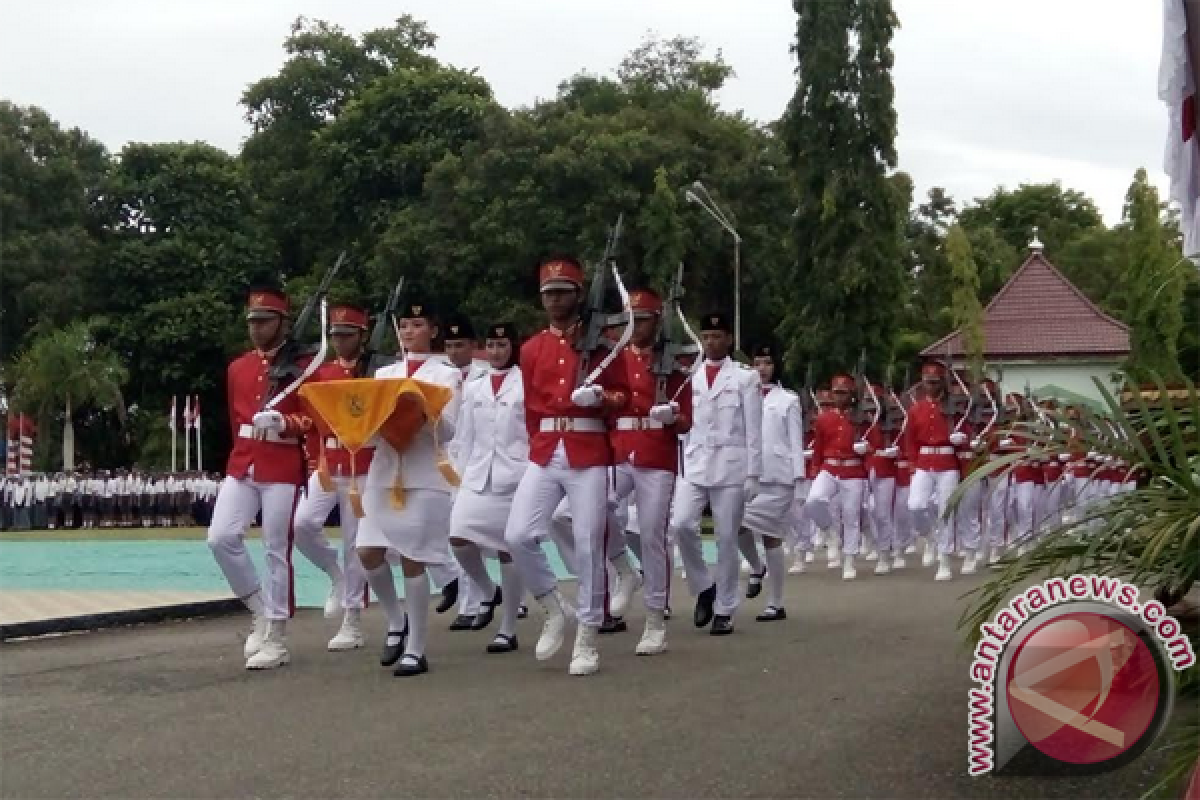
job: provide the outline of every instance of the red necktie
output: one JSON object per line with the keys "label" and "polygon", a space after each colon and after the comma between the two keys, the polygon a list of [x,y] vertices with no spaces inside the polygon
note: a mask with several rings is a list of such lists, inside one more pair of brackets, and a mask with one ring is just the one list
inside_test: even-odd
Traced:
{"label": "red necktie", "polygon": [[412,377],[419,368],[425,363],[425,359],[421,359],[409,358],[407,361],[407,373],[409,377]]}
{"label": "red necktie", "polygon": [[493,390],[493,394],[494,396],[498,395],[499,390],[503,383],[506,376],[504,373],[491,374],[491,383]]}
{"label": "red necktie", "polygon": [[770,386],[762,386],[762,396],[765,398],[770,392],[772,387]]}
{"label": "red necktie", "polygon": [[721,368],[722,364],[718,363],[719,364],[706,364],[706,374],[708,382],[708,386],[711,388],[717,375]]}

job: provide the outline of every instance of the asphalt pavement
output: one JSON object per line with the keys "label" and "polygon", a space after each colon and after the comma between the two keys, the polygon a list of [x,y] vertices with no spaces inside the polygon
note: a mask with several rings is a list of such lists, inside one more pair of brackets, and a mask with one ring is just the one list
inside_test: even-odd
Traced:
{"label": "asphalt pavement", "polygon": [[926,568],[876,578],[864,562],[855,583],[824,567],[787,579],[787,621],[757,623],[765,597],[743,602],[732,637],[713,637],[691,625],[691,600],[677,579],[667,655],[638,658],[632,653],[641,629],[640,605],[630,616],[630,632],[601,637],[601,673],[586,678],[567,675],[570,641],[552,662],[537,663],[532,653],[541,623],[536,609],[519,627],[519,653],[486,655],[490,633],[447,632],[451,614],[434,617],[428,650],[431,672],[402,680],[377,664],[383,620],[376,608],[367,612],[368,648],[338,655],[324,651],[337,623],[305,611],[289,625],[292,664],[272,672],[246,672],[241,653],[248,617],[192,620],[0,644],[0,795],[7,798],[482,797],[760,798],[1135,797],[1154,782],[1159,756],[1146,756],[1116,773],[1087,778],[968,777],[966,739],[969,654],[956,627],[964,593],[979,577],[937,585]]}

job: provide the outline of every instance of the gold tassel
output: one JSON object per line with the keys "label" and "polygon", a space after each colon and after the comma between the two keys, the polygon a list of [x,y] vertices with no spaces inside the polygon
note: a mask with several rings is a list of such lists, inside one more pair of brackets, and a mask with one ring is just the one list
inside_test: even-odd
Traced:
{"label": "gold tassel", "polygon": [[391,506],[397,510],[403,510],[406,504],[405,491],[401,476],[401,469],[402,461],[397,467],[394,483],[390,491],[391,497]]}

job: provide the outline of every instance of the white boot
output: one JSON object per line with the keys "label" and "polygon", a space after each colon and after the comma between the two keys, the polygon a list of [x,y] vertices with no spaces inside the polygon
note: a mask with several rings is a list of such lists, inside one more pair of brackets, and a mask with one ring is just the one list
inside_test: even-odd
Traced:
{"label": "white boot", "polygon": [[805,551],[804,559],[806,563],[814,563],[816,557],[815,550]]}
{"label": "white boot", "polygon": [[915,542],[906,547],[904,554],[907,555],[915,555],[917,551],[917,547]]}
{"label": "white boot", "polygon": [[656,655],[667,651],[666,630],[664,611],[647,610],[644,633],[635,650],[636,655]]}
{"label": "white boot", "polygon": [[867,553],[865,557],[868,562],[874,562],[878,560],[880,556],[877,550],[872,547]]}
{"label": "white boot", "polygon": [[977,556],[975,550],[969,550],[967,554],[959,574],[966,575],[972,575],[976,573],[977,567]]}
{"label": "white boot", "polygon": [[839,548],[836,541],[831,541],[827,548],[828,566],[831,569],[835,569],[839,566],[840,560]]}
{"label": "white boot", "polygon": [[342,586],[344,578],[340,571],[331,578],[331,586],[324,607],[324,614],[325,618],[330,619],[335,618],[341,609]]}
{"label": "white boot", "polygon": [[855,557],[851,555],[846,555],[843,559],[843,567],[842,580],[852,580],[856,578]]}
{"label": "white boot", "polygon": [[548,594],[535,599],[545,614],[545,618],[541,634],[536,646],[535,653],[537,660],[543,661],[552,658],[563,645],[566,625],[566,615],[559,590],[555,589]]}
{"label": "white boot", "polygon": [[903,556],[898,552],[894,557],[891,566],[892,570],[901,570],[906,568],[906,562]]}
{"label": "white boot", "polygon": [[947,554],[937,556],[938,570],[935,576],[935,581],[948,581],[952,579],[951,556]]}
{"label": "white boot", "polygon": [[569,666],[569,675],[588,675],[596,673],[599,667],[599,654],[596,645],[598,631],[597,627],[581,624],[577,628],[572,659]]}
{"label": "white boot", "polygon": [[[805,571],[805,559],[806,554],[801,552],[797,551],[793,565],[789,568],[788,573],[794,575],[803,574]],[[807,555],[812,555],[809,552]]]}
{"label": "white boot", "polygon": [[252,630],[245,641],[244,650],[244,657],[249,660],[252,657],[262,648],[267,632],[267,621],[264,615],[252,612]]}
{"label": "white boot", "polygon": [[248,659],[245,665],[247,669],[255,670],[276,668],[287,664],[290,660],[290,655],[286,646],[285,636],[286,620],[270,620],[267,624],[267,633],[263,640],[262,646],[257,653]]}
{"label": "white boot", "polygon": [[620,617],[624,616],[635,593],[641,586],[643,581],[638,571],[633,568],[627,553],[622,553],[612,561],[617,577],[616,585],[610,600],[610,615],[614,617]]}
{"label": "white boot", "polygon": [[886,552],[878,553],[878,559],[876,567],[874,571],[876,575],[887,575],[890,571],[888,560],[888,555]]}
{"label": "white boot", "polygon": [[937,559],[936,547],[931,540],[927,540],[922,560],[922,565],[925,567],[933,566]]}
{"label": "white boot", "polygon": [[997,547],[993,547],[988,558],[988,566],[996,565],[1001,560],[1002,556],[1001,548]]}
{"label": "white boot", "polygon": [[334,652],[351,650],[364,647],[365,639],[360,622],[361,612],[357,609],[347,609],[344,614],[343,622],[340,629],[328,643],[327,649]]}

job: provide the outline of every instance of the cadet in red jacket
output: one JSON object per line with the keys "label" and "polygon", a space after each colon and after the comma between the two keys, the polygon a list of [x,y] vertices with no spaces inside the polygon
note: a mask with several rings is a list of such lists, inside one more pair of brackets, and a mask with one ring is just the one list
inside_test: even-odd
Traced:
{"label": "cadet in red jacket", "polygon": [[917,534],[935,538],[938,554],[938,570],[934,580],[944,581],[952,579],[951,558],[954,548],[954,520],[943,519],[947,504],[960,480],[959,464],[956,449],[967,442],[969,436],[961,430],[955,430],[955,422],[944,413],[942,403],[947,392],[945,367],[939,363],[925,363],[921,371],[924,396],[910,408],[906,435],[908,439],[906,450],[912,457],[915,471],[911,481],[908,504]]}
{"label": "cadet in red jacket", "polygon": [[[268,370],[287,333],[288,299],[281,293],[271,290],[258,290],[250,293],[247,314],[249,336],[254,348],[232,362],[227,371],[228,406],[234,444],[227,463],[225,479],[219,491],[206,539],[234,594],[244,602],[253,615],[253,629],[244,647],[247,669],[270,669],[287,663],[290,659],[285,640],[285,625],[295,609],[292,563],[293,515],[299,492],[307,477],[304,453],[299,440],[311,426],[294,392],[280,401],[272,411],[261,410],[268,399]],[[261,584],[244,542],[245,532],[262,511],[262,538],[266,555],[265,585]]]}
{"label": "cadet in red jacket", "polygon": [[[657,397],[657,377],[652,371],[655,355],[652,349],[663,311],[662,299],[653,290],[641,289],[629,293],[636,324],[626,352],[630,402],[615,419],[611,436],[617,463],[614,486],[617,503],[632,495],[637,510],[641,544],[641,561],[644,574],[644,600],[647,611],[644,633],[635,650],[638,655],[654,655],[666,651],[665,611],[668,598],[669,552],[667,532],[671,502],[678,466],[678,437],[691,427],[692,396],[690,391],[681,391],[689,376],[677,370],[666,381],[664,398]],[[615,618],[622,615],[629,598],[622,596],[619,606],[615,597],[611,613]],[[630,592],[637,586],[627,574],[618,579],[618,586]]]}
{"label": "cadet in red jacket", "polygon": [[[530,441],[530,463],[515,493],[505,535],[527,586],[547,617],[534,654],[540,660],[550,659],[563,644],[567,617],[555,576],[541,551],[527,547],[535,537],[546,535],[551,516],[564,496],[568,498],[578,571],[578,627],[569,673],[576,675],[594,674],[600,666],[596,638],[605,616],[607,567],[606,548],[608,472],[615,462],[604,418],[623,412],[629,397],[624,354],[619,352],[593,385],[577,386],[580,354],[574,347],[583,333],[580,322],[584,275],[578,260],[557,257],[542,264],[539,273],[540,295],[551,325],[522,345],[520,363],[525,395],[525,415]],[[592,353],[590,364],[599,366],[604,351]]]}

